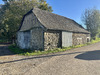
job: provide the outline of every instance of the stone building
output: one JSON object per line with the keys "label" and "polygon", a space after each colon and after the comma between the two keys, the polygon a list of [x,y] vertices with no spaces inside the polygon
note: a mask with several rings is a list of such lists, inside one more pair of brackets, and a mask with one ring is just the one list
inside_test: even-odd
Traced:
{"label": "stone building", "polygon": [[22,22],[17,34],[17,44],[20,48],[24,49],[41,50],[49,50],[54,48],[65,47],[71,46],[74,45],[84,44],[90,41],[90,33],[80,25],[73,20],[56,14],[51,13],[47,11],[42,10],[37,8],[33,8],[33,9],[28,12],[28,13],[24,15]]}

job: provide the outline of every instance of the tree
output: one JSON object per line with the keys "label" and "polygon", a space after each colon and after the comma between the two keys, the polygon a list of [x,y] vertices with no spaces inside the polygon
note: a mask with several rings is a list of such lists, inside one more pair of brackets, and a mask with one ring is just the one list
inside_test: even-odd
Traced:
{"label": "tree", "polygon": [[8,40],[9,39],[13,38],[11,37],[17,34],[16,33],[20,25],[23,15],[25,14],[34,7],[40,8],[40,9],[49,11],[50,13],[52,10],[51,6],[50,6],[45,2],[47,1],[42,0],[44,1],[34,0],[3,0],[6,1],[5,5],[3,6],[1,11],[0,12],[1,12],[0,15],[2,15],[2,18],[0,18],[1,22],[1,26],[2,24],[1,28],[4,30],[4,34],[7,38],[8,36]]}
{"label": "tree", "polygon": [[0,10],[0,38],[3,38],[1,37],[5,38],[3,36],[5,36],[3,32],[4,32],[4,25],[2,24],[5,11],[9,5],[7,4],[5,5],[1,5]]}
{"label": "tree", "polygon": [[95,8],[91,8],[93,9],[86,9],[83,15],[82,16],[82,20],[84,24],[85,26],[86,24],[87,30],[91,32],[91,36],[92,38],[96,37],[97,34],[98,36],[100,29],[100,11]]}
{"label": "tree", "polygon": [[39,5],[38,9],[39,8],[43,10],[46,10],[50,12],[52,12],[53,11],[51,6],[48,7],[48,5],[46,1],[44,0],[40,0],[39,3],[40,1]]}

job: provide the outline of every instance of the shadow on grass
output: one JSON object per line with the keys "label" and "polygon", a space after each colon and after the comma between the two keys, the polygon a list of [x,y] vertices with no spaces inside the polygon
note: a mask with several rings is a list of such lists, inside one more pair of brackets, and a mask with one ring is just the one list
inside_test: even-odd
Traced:
{"label": "shadow on grass", "polygon": [[89,60],[100,60],[100,50],[94,50],[96,51],[91,51],[80,54],[75,57],[76,59]]}

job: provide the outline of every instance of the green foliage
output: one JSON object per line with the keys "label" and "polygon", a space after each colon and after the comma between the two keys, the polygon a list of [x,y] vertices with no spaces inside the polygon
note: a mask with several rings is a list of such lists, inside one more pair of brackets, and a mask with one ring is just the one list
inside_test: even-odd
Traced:
{"label": "green foliage", "polygon": [[[11,39],[13,35],[14,36],[15,36],[18,29],[21,24],[21,23],[23,16],[24,15],[34,7],[41,8],[39,9],[46,10],[52,12],[52,10],[51,5],[50,7],[48,3],[45,2],[47,1],[42,0],[44,1],[34,0],[21,0],[17,1],[13,0],[6,0],[6,2],[2,7],[0,10],[0,37],[1,35],[5,37],[5,38],[8,37],[6,38]],[[1,29],[3,29],[3,32],[1,32]]]}
{"label": "green foliage", "polygon": [[27,49],[29,50],[25,49],[21,49],[18,47],[17,46],[15,43],[14,45],[12,45],[8,47],[13,53],[17,54],[21,54],[29,52],[31,52],[31,50]]}
{"label": "green foliage", "polygon": [[39,55],[47,54],[52,53],[62,52],[68,50],[75,48],[77,48],[88,45],[93,44],[99,42],[100,42],[100,38],[95,39],[97,40],[92,40],[92,41],[88,43],[75,46],[66,47],[51,49],[53,50],[44,51],[36,50],[38,51],[33,50],[35,51],[22,49],[19,48],[15,45],[13,45],[9,46],[9,48],[12,52],[16,54],[28,56]]}
{"label": "green foliage", "polygon": [[11,41],[6,39],[0,39],[0,43],[11,43]]}
{"label": "green foliage", "polygon": [[96,38],[96,40],[93,40],[92,38],[91,42],[92,44],[95,43],[100,42],[100,38]]}
{"label": "green foliage", "polygon": [[82,16],[82,20],[84,24],[85,26],[86,24],[87,30],[91,32],[91,37],[94,38],[95,38],[97,34],[100,34],[100,10],[99,10],[95,8],[91,8],[93,9],[86,9]]}
{"label": "green foliage", "polygon": [[42,0],[42,2],[41,0],[39,4],[41,5],[37,8],[43,9],[41,10],[46,10],[50,12],[52,12],[53,11],[51,6],[48,7],[48,3],[47,5],[46,1]]}

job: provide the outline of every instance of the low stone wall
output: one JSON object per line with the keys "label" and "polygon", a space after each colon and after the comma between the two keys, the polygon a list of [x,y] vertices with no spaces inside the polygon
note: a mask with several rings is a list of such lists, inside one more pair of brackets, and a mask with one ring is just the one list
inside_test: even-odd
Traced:
{"label": "low stone wall", "polygon": [[49,50],[55,48],[61,47],[61,32],[59,31],[52,31],[48,30],[48,31],[44,33],[44,48],[45,50]]}
{"label": "low stone wall", "polygon": [[72,38],[73,36],[73,45],[77,45],[84,44],[90,41],[90,34],[78,33],[73,33]]}

